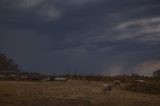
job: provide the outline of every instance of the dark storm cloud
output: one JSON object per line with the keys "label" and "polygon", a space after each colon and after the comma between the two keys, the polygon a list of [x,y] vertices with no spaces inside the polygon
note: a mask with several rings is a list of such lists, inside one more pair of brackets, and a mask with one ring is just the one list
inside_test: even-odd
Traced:
{"label": "dark storm cloud", "polygon": [[160,59],[159,55],[160,51],[159,47],[160,41],[160,2],[157,0],[124,0],[120,1],[116,0],[68,0],[70,1],[62,0],[0,0],[0,51],[5,53],[10,56],[13,57],[23,70],[51,73],[53,72],[58,73],[72,73],[76,72],[86,74],[103,74],[138,73],[148,75],[152,74],[151,70],[158,66]]}

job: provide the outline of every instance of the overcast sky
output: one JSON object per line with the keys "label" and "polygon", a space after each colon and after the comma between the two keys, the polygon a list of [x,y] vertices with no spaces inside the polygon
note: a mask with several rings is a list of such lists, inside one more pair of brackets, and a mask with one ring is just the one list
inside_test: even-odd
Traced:
{"label": "overcast sky", "polygon": [[147,75],[151,75],[153,70],[153,69],[160,66],[160,0],[0,0],[0,52],[5,54],[9,57],[13,58],[22,71],[63,74],[68,73],[91,74],[113,75],[118,74],[128,74],[135,73]]}

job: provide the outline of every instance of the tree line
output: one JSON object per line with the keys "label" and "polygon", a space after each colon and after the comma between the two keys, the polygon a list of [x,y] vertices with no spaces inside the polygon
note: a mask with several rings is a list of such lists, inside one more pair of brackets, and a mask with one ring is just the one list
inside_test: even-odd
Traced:
{"label": "tree line", "polygon": [[18,66],[19,65],[15,63],[13,59],[9,58],[7,58],[5,54],[1,53],[0,54],[0,72],[11,71],[15,72],[19,72],[20,71]]}

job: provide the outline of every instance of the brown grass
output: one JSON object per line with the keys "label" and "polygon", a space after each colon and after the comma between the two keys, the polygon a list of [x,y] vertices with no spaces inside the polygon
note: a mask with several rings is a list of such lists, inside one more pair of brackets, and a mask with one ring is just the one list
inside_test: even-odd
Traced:
{"label": "brown grass", "polygon": [[88,83],[84,81],[69,81],[67,82],[0,82],[0,106],[159,106],[160,102],[159,100],[160,96],[160,95],[146,94],[131,92],[123,90],[119,88],[113,88],[113,90],[109,96],[109,94],[105,95],[101,94],[102,83],[100,82],[94,82]]}

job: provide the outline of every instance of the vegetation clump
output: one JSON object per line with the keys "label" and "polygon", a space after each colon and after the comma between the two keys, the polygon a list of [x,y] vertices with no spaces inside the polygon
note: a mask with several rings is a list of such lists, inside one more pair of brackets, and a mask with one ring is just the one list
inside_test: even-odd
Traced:
{"label": "vegetation clump", "polygon": [[16,71],[14,72],[19,71],[20,71],[18,68],[18,64],[15,64],[13,59],[7,58],[5,54],[1,53],[0,54],[0,72],[7,71]]}
{"label": "vegetation clump", "polygon": [[142,83],[133,82],[125,86],[125,89],[131,91],[144,93],[151,94],[160,94],[160,81],[150,81]]}

